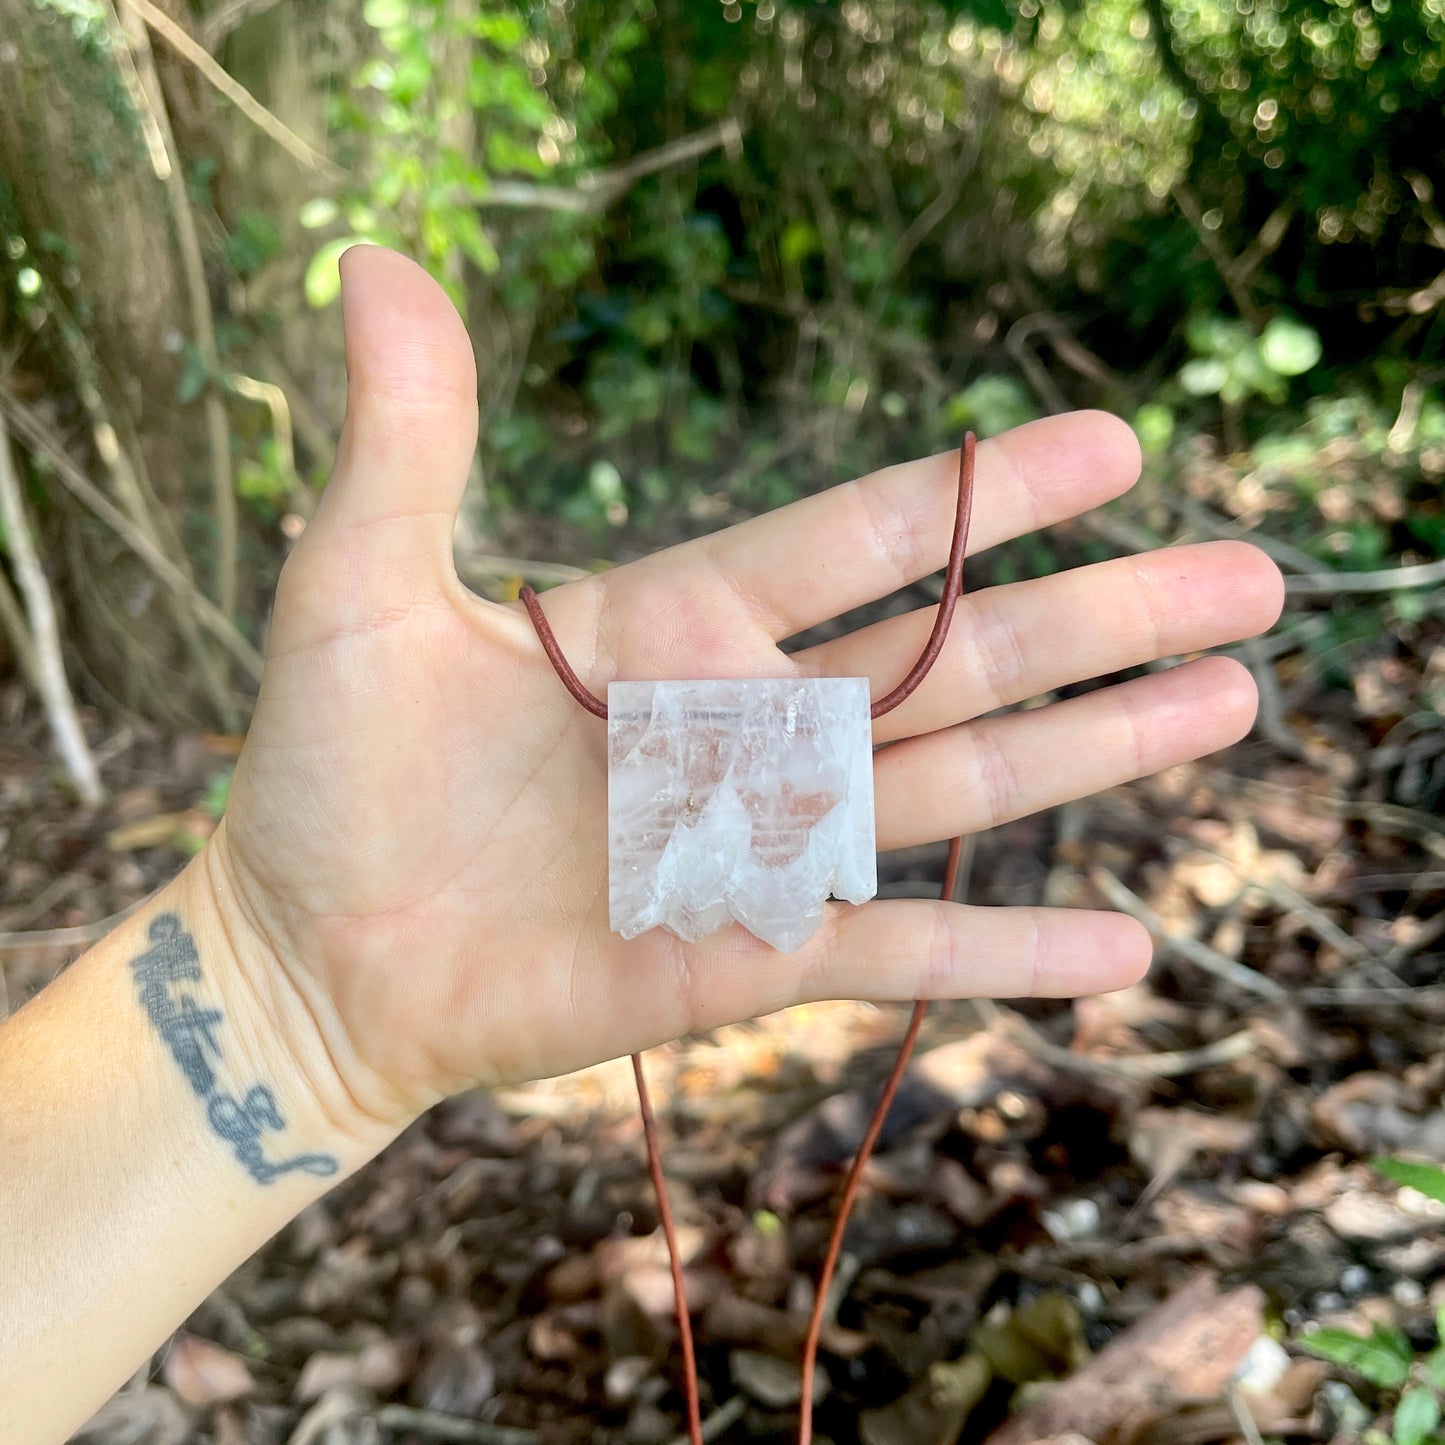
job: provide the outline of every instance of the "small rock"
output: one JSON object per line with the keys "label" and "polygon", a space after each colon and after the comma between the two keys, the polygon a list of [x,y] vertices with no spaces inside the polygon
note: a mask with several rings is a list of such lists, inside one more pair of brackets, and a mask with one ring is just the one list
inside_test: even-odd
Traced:
{"label": "small rock", "polygon": [[1404,1278],[1395,1281],[1391,1288],[1392,1298],[1399,1304],[1405,1307],[1412,1307],[1422,1302],[1425,1297],[1424,1287],[1417,1280]]}
{"label": "small rock", "polygon": [[[734,1350],[730,1356],[730,1368],[733,1380],[739,1389],[764,1406],[775,1409],[783,1409],[799,1403],[802,1389],[800,1368],[795,1363],[751,1350]],[[815,1374],[813,1395],[815,1404],[826,1393],[827,1375],[821,1370]]]}
{"label": "small rock", "polygon": [[1340,1288],[1346,1293],[1352,1295],[1362,1294],[1368,1287],[1370,1282],[1370,1274],[1368,1269],[1361,1265],[1355,1264],[1346,1267],[1340,1278]]}
{"label": "small rock", "polygon": [[611,1403],[618,1404],[630,1401],[637,1393],[642,1384],[655,1368],[653,1360],[646,1356],[627,1356],[614,1361],[607,1369],[604,1376],[604,1393]]}
{"label": "small rock", "polygon": [[359,1382],[359,1356],[328,1352],[318,1352],[310,1357],[303,1368],[292,1395],[298,1403],[305,1404],[317,1399],[329,1391],[342,1386],[354,1385]]}
{"label": "small rock", "polygon": [[1409,1238],[1420,1231],[1423,1222],[1412,1217],[1391,1200],[1381,1195],[1352,1190],[1340,1194],[1326,1205],[1323,1213],[1326,1223],[1340,1238],[1356,1242],[1394,1242]]}
{"label": "small rock", "polygon": [[1261,1335],[1249,1349],[1234,1373],[1234,1383],[1241,1393],[1261,1398],[1270,1395],[1276,1388],[1291,1365],[1291,1356],[1278,1342],[1268,1335]]}
{"label": "small rock", "polygon": [[409,1390],[410,1402],[422,1408],[450,1415],[472,1416],[495,1394],[496,1370],[490,1358],[476,1345],[442,1344],[432,1349],[424,1357]]}
{"label": "small rock", "polygon": [[624,1437],[629,1445],[660,1445],[674,1438],[675,1432],[674,1422],[653,1403],[641,1403],[634,1409],[626,1427]]}
{"label": "small rock", "polygon": [[1086,1197],[1061,1202],[1057,1209],[1042,1211],[1040,1218],[1045,1227],[1057,1243],[1068,1243],[1089,1238],[1098,1232],[1101,1219],[1099,1205],[1093,1200]]}

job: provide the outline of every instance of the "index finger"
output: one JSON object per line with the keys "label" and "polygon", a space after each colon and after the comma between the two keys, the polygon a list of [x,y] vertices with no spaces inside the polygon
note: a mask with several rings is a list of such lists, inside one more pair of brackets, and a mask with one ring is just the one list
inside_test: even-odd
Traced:
{"label": "index finger", "polygon": [[[642,565],[677,570],[684,577],[706,567],[720,576],[776,642],[874,600],[937,571],[946,561],[954,517],[959,463],[957,450],[887,468],[712,535],[678,546]],[[1139,478],[1140,452],[1132,430],[1119,419],[1103,412],[1081,412],[1035,421],[979,444],[969,554],[1082,513],[1126,491]]]}

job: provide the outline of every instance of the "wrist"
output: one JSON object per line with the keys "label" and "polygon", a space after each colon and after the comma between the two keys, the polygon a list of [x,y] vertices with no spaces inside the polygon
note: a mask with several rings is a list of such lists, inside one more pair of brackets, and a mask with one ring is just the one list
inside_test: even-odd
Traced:
{"label": "wrist", "polygon": [[65,1439],[226,1276],[298,1212],[387,1143],[391,1133],[357,1117],[327,1078],[316,1044],[279,1002],[278,968],[232,916],[224,888],[215,887],[211,860],[202,857],[0,1026],[0,1380],[0,1439]]}
{"label": "wrist", "polygon": [[189,935],[202,976],[201,997],[213,996],[224,1020],[220,1067],[213,1070],[215,1092],[202,1098],[211,1127],[255,1181],[264,1185],[291,1173],[327,1178],[349,1172],[379,1152],[411,1119],[397,1111],[388,1111],[389,1096],[378,1080],[358,1081],[358,1067],[328,1000],[298,960],[288,954],[238,886],[226,852],[224,826],[158,900],[171,906],[152,920],[151,927],[169,917]]}

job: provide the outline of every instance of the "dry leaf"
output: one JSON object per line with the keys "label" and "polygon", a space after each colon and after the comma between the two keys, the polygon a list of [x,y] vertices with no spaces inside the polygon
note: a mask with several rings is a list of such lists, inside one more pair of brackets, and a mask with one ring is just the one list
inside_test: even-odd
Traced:
{"label": "dry leaf", "polygon": [[181,1334],[175,1337],[166,1353],[162,1369],[162,1378],[181,1399],[190,1405],[205,1406],[243,1399],[253,1391],[255,1383],[245,1362],[241,1357],[204,1338]]}
{"label": "dry leaf", "polygon": [[1024,1445],[1067,1430],[1076,1430],[1097,1441],[1133,1436],[1151,1422],[1168,1414],[1175,1403],[1218,1397],[1262,1330],[1263,1293],[1251,1285],[1218,1296],[1211,1278],[1201,1275],[1109,1344],[1089,1365],[1053,1389],[1047,1397],[1024,1410],[989,1437],[988,1445]]}

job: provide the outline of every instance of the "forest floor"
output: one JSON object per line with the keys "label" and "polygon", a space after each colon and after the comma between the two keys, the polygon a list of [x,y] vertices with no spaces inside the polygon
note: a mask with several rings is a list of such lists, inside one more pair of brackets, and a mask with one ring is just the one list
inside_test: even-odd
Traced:
{"label": "forest floor", "polygon": [[[824,1347],[817,1439],[840,1445],[1014,1445],[1046,1439],[1101,1445],[1354,1440],[1395,1398],[1304,1355],[1296,1344],[1306,1325],[1395,1326],[1426,1351],[1445,1295],[1445,1208],[1372,1169],[1373,1155],[1445,1157],[1445,827],[1440,814],[1445,733],[1426,698],[1445,668],[1445,631],[1426,620],[1404,648],[1389,627],[1352,643],[1343,676],[1294,651],[1246,654],[1266,686],[1262,727],[1234,750],[977,838],[967,886],[971,901],[1123,907],[1146,917],[1159,945],[1152,975],[1127,992],[1074,1002],[935,1006],[850,1227]],[[144,1372],[77,1437],[95,1445],[340,1445],[449,1441],[502,1445],[673,1441],[680,1414],[671,1295],[626,1061],[528,1087],[463,1096],[431,1111],[370,1166],[305,1213],[206,1302]],[[790,1441],[801,1387],[795,1363],[836,1192],[906,1020],[905,1009],[819,1005],[681,1041],[649,1056],[698,1334],[710,1439]],[[214,823],[213,794],[237,740],[124,728],[96,739],[112,801],[90,812],[63,801],[37,711],[12,687],[0,695],[0,1009],[19,1006],[113,916],[172,875]],[[927,893],[942,867],[940,848],[888,858],[884,893]]]}

